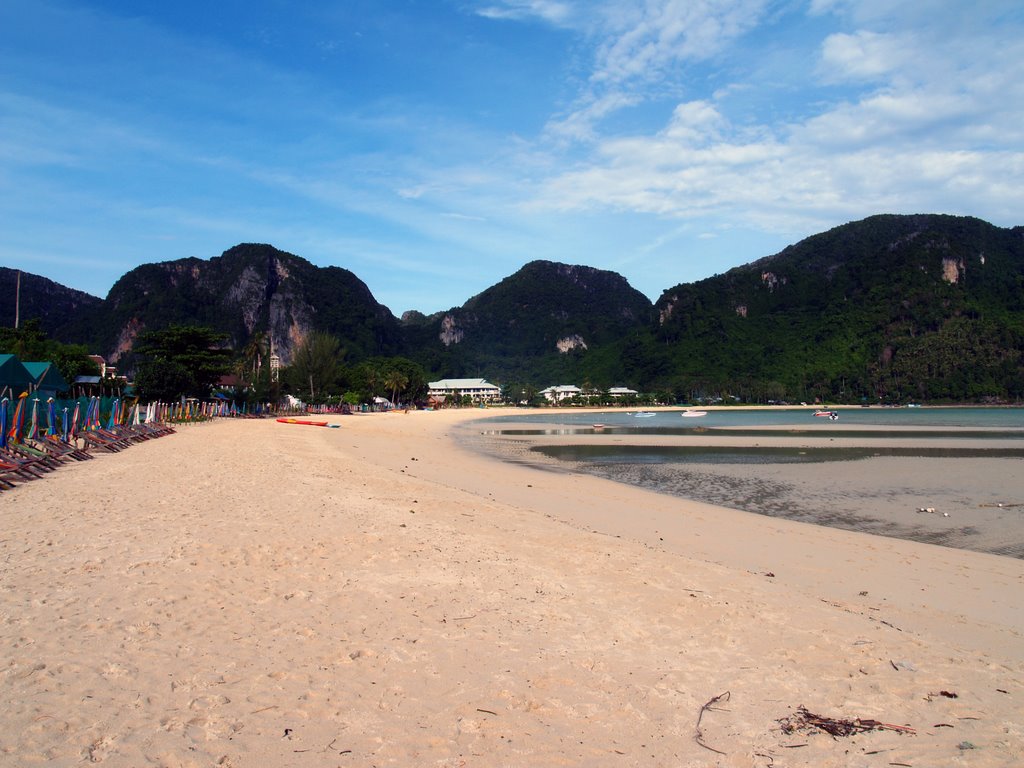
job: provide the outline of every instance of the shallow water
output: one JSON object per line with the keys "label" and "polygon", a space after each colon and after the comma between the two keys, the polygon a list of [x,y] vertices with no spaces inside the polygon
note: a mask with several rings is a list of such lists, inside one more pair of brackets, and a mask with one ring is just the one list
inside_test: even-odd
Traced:
{"label": "shallow water", "polygon": [[[788,519],[935,544],[1024,558],[1024,409],[921,409],[854,409],[841,411],[840,421],[823,424],[808,411],[740,411],[710,412],[707,417],[681,419],[678,410],[639,419],[624,412],[516,415],[475,422],[462,438],[478,450],[548,470],[586,473],[688,499]],[[725,447],[711,444],[716,437],[767,437],[901,439],[901,445],[862,447]],[[631,436],[707,436],[709,445],[642,445],[628,442]],[[871,482],[852,479],[865,473],[843,473],[843,462],[872,462]],[[999,441],[999,447],[956,446],[956,442],[980,438]],[[990,477],[983,493],[968,493],[965,488],[978,486],[957,479]],[[537,445],[546,435],[577,438],[571,445]],[[925,443],[941,439],[942,446],[906,445],[908,435]],[[621,442],[588,442],[609,434]],[[803,427],[809,422],[820,422],[812,429]],[[855,431],[842,428],[857,423]]]}

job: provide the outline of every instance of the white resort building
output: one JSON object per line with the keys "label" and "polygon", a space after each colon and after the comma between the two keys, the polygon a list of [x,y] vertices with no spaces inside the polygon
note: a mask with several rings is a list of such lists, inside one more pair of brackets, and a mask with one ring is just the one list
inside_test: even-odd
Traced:
{"label": "white resort building", "polygon": [[457,397],[468,396],[479,402],[491,402],[500,399],[501,392],[499,387],[488,382],[484,379],[475,378],[473,379],[444,379],[429,383],[429,397],[433,400],[445,400]]}
{"label": "white resort building", "polygon": [[[574,385],[558,385],[549,387],[539,392],[548,402],[557,403],[579,396],[602,395],[601,391],[592,389],[584,390]],[[638,391],[625,387],[610,387],[606,394],[613,399],[638,395]]]}
{"label": "white resort building", "polygon": [[611,387],[608,391],[608,395],[613,398],[617,398],[627,396],[634,396],[639,394],[638,391],[624,387]]}
{"label": "white resort building", "polygon": [[559,402],[576,396],[582,394],[582,390],[578,387],[574,385],[558,385],[546,388],[540,392],[549,402]]}

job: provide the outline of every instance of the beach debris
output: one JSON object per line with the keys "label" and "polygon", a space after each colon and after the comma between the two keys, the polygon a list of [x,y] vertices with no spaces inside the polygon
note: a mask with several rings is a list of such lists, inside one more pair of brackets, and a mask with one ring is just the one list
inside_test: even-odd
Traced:
{"label": "beach debris", "polygon": [[936,508],[932,507],[921,507],[917,509],[917,513],[928,513],[932,514],[936,513]]}
{"label": "beach debris", "polygon": [[764,575],[769,578],[775,578],[775,576],[774,572],[768,571],[770,572],[766,572]]}
{"label": "beach debris", "polygon": [[957,748],[963,751],[966,750],[972,750],[977,749],[976,745],[969,741],[961,741],[957,746]]}
{"label": "beach debris", "polygon": [[903,660],[895,662],[890,659],[890,663],[895,671],[905,670],[904,671],[916,672],[917,670],[916,666],[911,662]]}
{"label": "beach debris", "polygon": [[852,736],[861,733],[879,730],[891,730],[900,733],[916,734],[916,730],[908,726],[886,723],[873,719],[855,718],[851,719],[841,718],[832,718],[814,714],[801,705],[794,714],[777,720],[780,724],[782,731],[787,734],[814,729],[826,732],[835,738]]}
{"label": "beach debris", "polygon": [[731,697],[731,691],[727,691],[713,697],[701,707],[696,723],[694,740],[697,744],[706,749],[721,755],[726,755],[727,753],[712,747],[704,742],[704,736],[701,727],[702,718],[707,711],[728,711],[720,708],[716,708],[717,704],[728,701]]}

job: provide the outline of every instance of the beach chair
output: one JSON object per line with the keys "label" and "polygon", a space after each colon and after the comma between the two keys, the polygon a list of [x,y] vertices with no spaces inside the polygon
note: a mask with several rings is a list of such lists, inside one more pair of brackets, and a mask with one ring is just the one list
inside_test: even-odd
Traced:
{"label": "beach chair", "polygon": [[7,449],[20,457],[37,461],[42,465],[51,469],[56,469],[68,460],[48,453],[34,446],[27,442],[21,442],[17,443],[10,443]]}
{"label": "beach chair", "polygon": [[103,430],[87,430],[79,433],[79,438],[81,438],[87,448],[94,448],[110,452],[118,452],[126,448],[130,447],[131,443],[110,434]]}
{"label": "beach chair", "polygon": [[50,455],[60,458],[66,461],[71,460],[83,461],[95,458],[91,454],[63,441],[58,435],[47,435],[32,443],[34,447],[45,452]]}
{"label": "beach chair", "polygon": [[37,479],[43,477],[45,472],[52,471],[52,469],[43,467],[37,462],[19,457],[11,454],[6,449],[0,449],[0,470],[7,474],[20,477],[26,480]]}

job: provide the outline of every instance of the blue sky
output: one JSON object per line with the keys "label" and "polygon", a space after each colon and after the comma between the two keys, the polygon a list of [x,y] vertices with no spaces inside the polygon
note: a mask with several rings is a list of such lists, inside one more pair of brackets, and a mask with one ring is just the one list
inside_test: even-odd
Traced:
{"label": "blue sky", "polygon": [[878,213],[972,214],[1002,226],[1024,225],[1024,8],[1019,1],[855,0],[329,0],[294,3],[283,0],[153,1],[0,0],[0,262],[102,297],[123,273],[142,263],[217,255],[239,242],[266,242],[314,262],[350,268],[396,315],[411,308],[430,313],[459,305],[536,258],[615,270],[655,301],[666,288],[726,271],[828,228]]}

